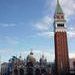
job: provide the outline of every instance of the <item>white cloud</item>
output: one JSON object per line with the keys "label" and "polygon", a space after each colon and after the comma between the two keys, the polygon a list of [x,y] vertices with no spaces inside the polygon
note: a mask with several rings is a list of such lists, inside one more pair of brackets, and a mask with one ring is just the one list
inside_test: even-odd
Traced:
{"label": "white cloud", "polygon": [[67,34],[68,32],[68,37],[71,38],[75,38],[75,28],[71,27],[68,27],[68,31]]}
{"label": "white cloud", "polygon": [[[44,23],[45,20],[43,20],[44,21],[36,24],[36,26],[35,26],[38,30],[37,34],[38,36],[44,36],[45,37],[51,38],[54,37],[54,33],[53,30],[51,28],[52,26],[49,27],[50,24],[52,25],[52,23],[49,24],[49,20],[48,23]],[[68,29],[67,29],[67,34],[69,38],[74,38],[75,37],[75,28],[72,27],[68,27]],[[52,22],[52,21],[51,22]],[[50,30],[51,29],[51,30]],[[51,31],[52,30],[52,31]]]}
{"label": "white cloud", "polygon": [[[36,23],[35,26],[36,29],[38,30],[37,35],[46,37],[50,38],[54,37],[54,34],[52,26],[53,28],[53,20],[50,20],[52,19],[48,16],[45,16],[41,21]],[[69,34],[67,34],[69,38],[74,38],[75,36],[75,28],[73,27],[68,27],[67,32]]]}
{"label": "white cloud", "polygon": [[[49,37],[53,37],[54,35],[52,31],[53,31],[53,27],[52,29],[53,25],[53,18],[51,17],[49,16],[44,16],[40,21],[36,22],[35,26],[38,31],[37,35],[38,34],[40,36],[47,36],[49,39]],[[67,20],[71,17],[69,16],[75,15],[74,11],[75,13],[75,1],[73,0],[68,0],[70,1],[66,0],[59,0],[60,2],[61,7],[62,6],[64,12],[67,19]],[[56,4],[56,0],[52,0],[52,1],[50,0],[46,0],[46,5],[49,11],[51,11],[55,10]],[[68,31],[68,37],[72,38],[75,37],[75,31],[72,27],[68,27],[70,28]],[[46,14],[49,15],[51,14],[51,16],[53,15],[51,13],[48,13]]]}
{"label": "white cloud", "polygon": [[[65,16],[67,20],[71,17],[69,16],[75,16],[75,0],[59,0],[59,1],[64,13],[65,13]],[[45,4],[46,9],[45,12],[49,12],[46,14],[53,16],[55,11],[57,0],[46,0],[46,6]]]}
{"label": "white cloud", "polygon": [[[11,57],[15,55],[15,56],[19,57],[21,53],[22,59],[26,58],[24,59],[26,59],[29,54],[31,50],[24,50],[22,49],[17,52],[16,50],[8,49],[0,49],[0,54],[2,58],[1,57],[2,61],[1,59],[2,62],[5,61],[9,60]],[[55,53],[53,49],[51,50],[33,50],[34,56],[37,61],[39,61],[39,60],[42,56],[43,54],[44,56],[47,60],[49,62],[54,62],[55,58]],[[70,51],[69,56],[70,60],[71,58],[75,58],[75,53],[71,53]],[[6,58],[6,59],[5,60],[5,58]]]}
{"label": "white cloud", "polygon": [[12,54],[13,52],[14,54],[14,50],[5,48],[1,49],[0,50],[0,55],[4,55],[3,56]]}
{"label": "white cloud", "polygon": [[69,32],[70,31],[74,31],[75,29],[74,27],[68,27]]}
{"label": "white cloud", "polygon": [[49,30],[50,26],[50,25],[53,21],[52,20],[49,16],[46,16],[44,17],[39,21],[35,24],[36,29],[37,29],[41,31]]}
{"label": "white cloud", "polygon": [[[38,36],[42,36],[43,38],[43,36],[49,38],[53,38],[54,36],[54,32],[41,32],[37,33]],[[69,31],[67,32],[68,38],[75,38],[75,31]]]}
{"label": "white cloud", "polygon": [[[7,62],[12,56],[16,56],[19,57],[21,53],[22,59],[26,58],[24,59],[26,59],[29,54],[31,50],[26,51],[28,50],[20,50],[18,51],[10,49],[0,49],[1,61],[2,62],[6,61]],[[36,61],[40,61],[38,60],[42,57],[42,53],[43,54],[45,58],[46,58],[48,62],[50,62],[54,61],[54,56],[52,52],[50,51],[52,50],[47,51],[41,50],[33,50],[34,55],[34,59],[35,57]]]}
{"label": "white cloud", "polygon": [[72,59],[70,58],[75,58],[75,53],[69,53],[69,58]]}
{"label": "white cloud", "polygon": [[34,27],[38,30],[37,33],[38,36],[44,36],[49,38],[53,36],[53,32],[51,32],[52,28],[53,23],[52,25],[53,21],[49,16],[44,16],[46,17],[43,17],[40,21],[36,22]]}
{"label": "white cloud", "polygon": [[49,38],[53,38],[54,34],[54,32],[48,32],[50,31],[46,32],[40,32],[36,35],[43,36]]}
{"label": "white cloud", "polygon": [[62,7],[66,17],[68,17],[72,15],[75,15],[75,0],[60,0],[60,4],[62,4]]}
{"label": "white cloud", "polygon": [[75,31],[72,31],[68,32],[68,37],[71,38],[75,38]]}
{"label": "white cloud", "polygon": [[17,25],[13,23],[12,23],[0,23],[0,26],[5,27],[13,27]]}

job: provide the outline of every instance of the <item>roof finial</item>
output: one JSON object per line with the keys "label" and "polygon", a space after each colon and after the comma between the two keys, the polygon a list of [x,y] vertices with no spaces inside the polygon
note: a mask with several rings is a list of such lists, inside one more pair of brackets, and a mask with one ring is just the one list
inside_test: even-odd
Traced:
{"label": "roof finial", "polygon": [[57,4],[55,12],[55,16],[57,14],[61,14],[59,13],[63,14],[63,11],[60,5],[59,0],[57,0]]}
{"label": "roof finial", "polygon": [[32,48],[30,54],[33,55],[33,50]]}
{"label": "roof finial", "polygon": [[59,0],[57,0],[57,4],[59,4]]}
{"label": "roof finial", "polygon": [[22,53],[20,52],[19,60],[20,59],[22,59]]}

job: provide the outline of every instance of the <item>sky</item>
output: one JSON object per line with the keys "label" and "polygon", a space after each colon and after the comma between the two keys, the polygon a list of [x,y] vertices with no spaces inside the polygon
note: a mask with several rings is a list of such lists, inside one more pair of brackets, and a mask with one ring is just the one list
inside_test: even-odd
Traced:
{"label": "sky", "polygon": [[[53,29],[54,15],[55,10],[56,6],[56,0],[0,0],[0,57],[1,57],[0,59],[2,62],[7,61],[13,56],[15,56],[19,57],[20,53],[22,56],[22,58],[26,58],[26,57],[29,53],[32,50],[34,53],[34,55],[38,61],[43,54],[48,61],[54,61],[54,33]],[[69,53],[69,57],[71,58],[75,58],[75,26],[75,0],[59,0],[60,4],[62,7],[63,11],[65,15],[66,22],[67,28],[68,47]]]}

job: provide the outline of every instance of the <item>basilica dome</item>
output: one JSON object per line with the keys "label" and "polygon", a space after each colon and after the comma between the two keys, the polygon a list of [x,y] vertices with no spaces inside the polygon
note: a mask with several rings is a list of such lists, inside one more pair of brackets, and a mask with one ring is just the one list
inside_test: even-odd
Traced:
{"label": "basilica dome", "polygon": [[35,59],[33,52],[29,52],[31,53],[27,56],[27,62],[30,62],[35,63],[36,60]]}

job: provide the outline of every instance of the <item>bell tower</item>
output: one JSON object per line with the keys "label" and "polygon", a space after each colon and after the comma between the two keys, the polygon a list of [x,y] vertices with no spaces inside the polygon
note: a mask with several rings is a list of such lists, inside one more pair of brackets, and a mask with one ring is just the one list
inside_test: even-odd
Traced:
{"label": "bell tower", "polygon": [[59,0],[57,0],[56,11],[55,9],[54,20],[54,35],[55,49],[55,59],[56,71],[57,75],[61,75],[63,72],[65,74],[69,72],[69,63],[68,50],[67,37],[67,33],[66,29],[67,27],[65,23],[66,23],[66,22],[63,11],[59,3]]}

